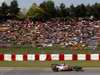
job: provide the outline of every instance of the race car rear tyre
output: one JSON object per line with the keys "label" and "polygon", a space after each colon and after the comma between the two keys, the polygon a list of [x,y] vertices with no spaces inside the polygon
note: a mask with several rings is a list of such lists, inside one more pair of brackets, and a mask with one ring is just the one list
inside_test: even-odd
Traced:
{"label": "race car rear tyre", "polygon": [[74,71],[78,71],[76,72],[80,71],[84,71],[82,69],[82,67],[78,66],[73,66],[72,69]]}

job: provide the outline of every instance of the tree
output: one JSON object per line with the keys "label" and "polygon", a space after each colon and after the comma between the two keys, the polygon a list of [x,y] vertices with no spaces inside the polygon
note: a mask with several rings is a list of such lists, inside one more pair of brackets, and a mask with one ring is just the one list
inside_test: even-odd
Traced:
{"label": "tree", "polygon": [[30,9],[29,9],[27,13],[27,17],[29,17],[35,19],[43,19],[44,17],[45,11],[39,7],[35,4],[33,4]]}
{"label": "tree", "polygon": [[86,17],[87,10],[86,9],[85,5],[83,4],[79,5],[75,8],[75,13],[76,17]]}
{"label": "tree", "polygon": [[64,3],[61,3],[60,8],[60,17],[65,17],[69,14],[66,8]]}
{"label": "tree", "polygon": [[2,14],[1,12],[2,10],[0,6],[0,8],[0,16]]}
{"label": "tree", "polygon": [[81,4],[80,6],[81,12],[80,10],[81,17],[86,17],[86,14],[87,10],[85,5],[83,4]]}
{"label": "tree", "polygon": [[86,11],[86,16],[89,17],[93,15],[92,13],[93,11],[92,10],[92,6],[89,5],[89,3],[86,7],[87,13]]}
{"label": "tree", "polygon": [[10,5],[10,15],[15,16],[19,13],[20,9],[19,9],[17,0],[13,0]]}
{"label": "tree", "polygon": [[9,8],[7,4],[4,2],[3,2],[1,6],[1,15],[6,16],[7,16],[9,12]]}
{"label": "tree", "polygon": [[56,16],[56,12],[55,5],[53,1],[50,0],[48,1],[47,2],[48,13],[50,14],[50,17],[55,17]]}
{"label": "tree", "polygon": [[49,13],[47,12],[48,10],[47,6],[45,1],[42,3],[41,3],[39,7],[45,11],[44,17],[45,15],[47,20],[49,17]]}
{"label": "tree", "polygon": [[44,2],[40,4],[40,8],[42,8],[46,13],[44,14],[50,18],[53,18],[57,16],[56,14],[56,10],[54,2],[50,0],[46,1],[44,1]]}
{"label": "tree", "polygon": [[22,20],[26,19],[27,9],[25,8],[23,8],[16,17],[17,19]]}
{"label": "tree", "polygon": [[100,4],[99,3],[95,3],[92,7],[92,9],[93,13],[92,13],[95,18],[99,18],[100,16]]}
{"label": "tree", "polygon": [[76,9],[73,4],[72,4],[69,9],[71,10],[69,11],[70,17],[75,17],[76,15]]}

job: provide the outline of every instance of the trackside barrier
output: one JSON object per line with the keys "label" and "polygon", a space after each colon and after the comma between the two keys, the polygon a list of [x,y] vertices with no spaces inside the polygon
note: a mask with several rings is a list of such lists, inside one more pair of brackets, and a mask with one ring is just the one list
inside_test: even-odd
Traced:
{"label": "trackside barrier", "polygon": [[62,53],[58,54],[48,54],[50,53],[44,54],[38,54],[40,53],[32,54],[25,53],[21,54],[14,54],[16,53],[10,54],[4,54],[0,53],[0,61],[51,61],[55,60],[64,61],[70,60],[75,61],[81,60],[82,61],[93,61],[91,60],[96,61],[100,61],[100,54],[66,54]]}
{"label": "trackside barrier", "polygon": [[4,61],[4,54],[0,53],[0,61]]}
{"label": "trackside barrier", "polygon": [[59,56],[60,61],[64,61],[64,53],[61,53]]}

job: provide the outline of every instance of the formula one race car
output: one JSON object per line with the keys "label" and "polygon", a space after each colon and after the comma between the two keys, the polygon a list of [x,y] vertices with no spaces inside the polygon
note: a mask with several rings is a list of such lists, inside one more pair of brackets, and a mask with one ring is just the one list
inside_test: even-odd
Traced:
{"label": "formula one race car", "polygon": [[73,66],[65,64],[52,64],[51,67],[54,72],[67,71],[83,71],[83,68],[79,66]]}

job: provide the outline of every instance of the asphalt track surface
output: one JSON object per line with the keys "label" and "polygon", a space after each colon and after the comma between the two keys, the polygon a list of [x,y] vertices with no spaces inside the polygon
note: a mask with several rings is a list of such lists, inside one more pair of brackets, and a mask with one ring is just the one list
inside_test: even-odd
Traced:
{"label": "asphalt track surface", "polygon": [[3,68],[0,68],[0,75],[100,75],[100,69],[85,69],[85,71],[83,72],[73,72],[75,71],[71,72],[52,72],[52,70],[50,69],[41,69],[43,68],[39,69],[20,69],[16,68],[18,69],[10,68],[5,68],[7,69]]}

